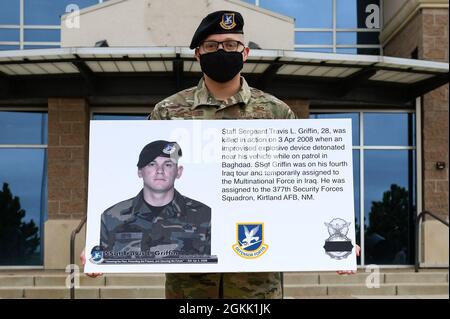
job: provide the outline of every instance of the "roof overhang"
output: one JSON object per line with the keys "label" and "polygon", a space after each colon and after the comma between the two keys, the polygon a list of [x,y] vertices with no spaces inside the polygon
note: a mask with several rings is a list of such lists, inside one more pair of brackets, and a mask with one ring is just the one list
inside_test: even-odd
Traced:
{"label": "roof overhang", "polygon": [[[51,98],[86,97],[92,104],[144,104],[153,103],[182,89],[196,85],[201,75],[200,65],[195,59],[193,50],[180,47],[151,47],[149,48],[67,48],[0,52],[0,104],[31,104]],[[357,104],[400,105],[408,104],[417,97],[448,83],[449,65],[445,63],[378,56],[327,54],[272,50],[252,50],[243,70],[243,74],[251,86],[267,91],[282,99],[305,99]]]}

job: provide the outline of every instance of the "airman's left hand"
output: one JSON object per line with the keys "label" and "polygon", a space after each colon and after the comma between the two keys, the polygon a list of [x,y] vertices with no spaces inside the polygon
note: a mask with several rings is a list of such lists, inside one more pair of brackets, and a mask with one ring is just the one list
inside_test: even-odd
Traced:
{"label": "airman's left hand", "polygon": [[[340,270],[342,271],[338,271],[336,272],[340,275],[344,275],[355,274],[356,272],[357,271],[347,270]],[[356,256],[360,256],[360,253],[361,249],[359,245],[357,245],[356,244],[355,249]]]}

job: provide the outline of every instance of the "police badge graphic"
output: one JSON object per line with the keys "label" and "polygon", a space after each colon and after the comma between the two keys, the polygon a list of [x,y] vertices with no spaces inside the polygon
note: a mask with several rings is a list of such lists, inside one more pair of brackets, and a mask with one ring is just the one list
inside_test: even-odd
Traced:
{"label": "police badge graphic", "polygon": [[268,249],[268,245],[264,243],[264,223],[237,223],[236,226],[237,243],[232,246],[233,251],[241,257],[243,258],[252,259],[261,257]]}
{"label": "police badge graphic", "polygon": [[328,223],[324,223],[328,230],[329,238],[325,240],[325,244],[324,247],[326,254],[330,256],[331,258],[339,260],[347,258],[351,253],[354,246],[351,241],[347,236],[349,229],[351,223],[344,220],[340,218],[334,218]]}
{"label": "police badge graphic", "polygon": [[222,17],[222,22],[221,20],[220,25],[223,29],[227,30],[230,30],[234,28],[236,25],[235,21],[235,17],[234,13],[224,13]]}
{"label": "police badge graphic", "polygon": [[100,264],[104,261],[103,254],[103,248],[100,246],[96,246],[92,248],[91,252],[91,256],[90,261],[95,264]]}

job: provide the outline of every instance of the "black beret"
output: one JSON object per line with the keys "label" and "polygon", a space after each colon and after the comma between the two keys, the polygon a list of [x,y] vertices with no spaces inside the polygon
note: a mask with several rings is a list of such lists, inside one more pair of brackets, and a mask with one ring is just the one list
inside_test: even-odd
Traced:
{"label": "black beret", "polygon": [[176,162],[182,156],[182,152],[180,146],[175,142],[171,142],[163,140],[157,140],[146,145],[142,150],[139,156],[139,160],[137,164],[138,168],[140,169],[144,167],[149,163],[159,156],[164,157],[173,158]]}
{"label": "black beret", "polygon": [[244,20],[242,16],[239,12],[231,11],[217,11],[207,15],[202,21],[195,32],[190,45],[190,50],[198,47],[202,41],[212,34],[234,33],[238,33],[243,34]]}

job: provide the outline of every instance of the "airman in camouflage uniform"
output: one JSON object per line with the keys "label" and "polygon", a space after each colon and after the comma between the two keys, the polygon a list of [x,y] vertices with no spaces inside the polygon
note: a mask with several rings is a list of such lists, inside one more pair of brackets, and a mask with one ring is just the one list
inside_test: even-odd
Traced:
{"label": "airman in camouflage uniform", "polygon": [[[156,105],[149,118],[153,120],[202,119],[296,119],[295,115],[285,103],[274,97],[259,90],[249,87],[244,78],[239,76],[242,65],[249,52],[248,48],[238,51],[243,45],[241,36],[243,24],[242,16],[237,12],[219,11],[210,14],[204,18],[193,37],[190,49],[196,49],[196,58],[200,63],[204,75],[197,87],[187,89],[165,99]],[[231,298],[253,298],[276,299],[282,298],[282,273],[216,273],[194,274],[166,274],[166,298]],[[234,94],[225,98],[217,99],[210,89],[215,89],[215,93],[220,92],[220,88],[224,88],[223,83],[237,86]]]}
{"label": "airman in camouflage uniform", "polygon": [[295,115],[289,107],[283,102],[271,95],[257,89],[249,87],[245,79],[241,76],[241,88],[239,92],[224,101],[218,101],[210,94],[202,78],[197,87],[190,88],[177,93],[165,99],[157,104],[150,116],[151,119],[158,120],[199,119],[295,119]]}
{"label": "airman in camouflage uniform", "polygon": [[165,141],[155,141],[145,146],[140,154],[138,164],[138,175],[143,179],[144,189],[135,197],[121,202],[107,209],[101,216],[101,229],[100,242],[106,256],[112,257],[129,258],[140,256],[147,258],[176,258],[188,255],[210,255],[211,227],[211,209],[202,203],[181,195],[174,187],[175,180],[181,176],[183,168],[178,165],[178,159],[182,154],[181,149],[177,143]]}
{"label": "airman in camouflage uniform", "polygon": [[210,255],[210,231],[211,209],[206,205],[182,195],[177,190],[172,201],[158,212],[145,203],[143,196],[143,190],[135,197],[121,202],[109,208],[101,216],[101,244],[105,251],[111,251],[115,253],[136,253],[147,252],[146,257],[154,258],[177,257],[184,255]]}

